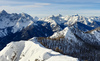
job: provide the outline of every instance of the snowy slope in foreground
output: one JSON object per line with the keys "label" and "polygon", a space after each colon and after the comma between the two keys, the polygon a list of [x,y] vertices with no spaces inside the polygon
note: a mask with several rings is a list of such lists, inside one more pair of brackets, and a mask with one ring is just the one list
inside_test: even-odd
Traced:
{"label": "snowy slope in foreground", "polygon": [[32,39],[28,41],[13,42],[9,43],[0,53],[0,61],[34,61],[38,60],[43,61],[41,60],[50,61],[78,61],[78,59],[77,58],[73,58],[68,56],[62,55],[60,53],[52,51],[53,50],[47,49],[45,48],[36,41],[34,37],[33,39]]}

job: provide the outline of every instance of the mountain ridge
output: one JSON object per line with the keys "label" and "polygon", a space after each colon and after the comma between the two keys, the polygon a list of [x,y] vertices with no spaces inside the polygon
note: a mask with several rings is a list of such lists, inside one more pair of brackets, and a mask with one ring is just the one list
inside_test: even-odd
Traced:
{"label": "mountain ridge", "polygon": [[[19,13],[21,14],[14,13],[10,14],[5,11],[2,11],[0,15],[0,46],[0,50],[7,48],[6,45],[11,42],[11,46],[15,46],[12,41],[14,41],[15,43],[16,44],[18,41],[23,40],[23,42],[27,42],[25,41],[32,39],[30,38],[36,37],[37,42],[41,43],[44,47],[48,48],[61,53],[62,54],[63,54],[78,58],[80,61],[83,60],[87,60],[89,61],[96,60],[98,61],[100,46],[100,31],[98,30],[100,26],[100,17],[87,17],[76,15],[69,16],[65,16],[65,17],[60,14],[58,15],[53,15],[45,18],[41,18],[35,17],[34,18],[29,15],[25,13]],[[9,57],[7,57],[7,60],[9,60]],[[18,43],[19,45],[21,44],[19,43]],[[14,52],[9,52],[12,53]],[[11,60],[13,59],[12,57]],[[15,42],[16,40],[17,42]],[[4,53],[3,55],[5,55]],[[15,57],[14,55],[13,57]],[[3,58],[5,58],[4,56]]]}

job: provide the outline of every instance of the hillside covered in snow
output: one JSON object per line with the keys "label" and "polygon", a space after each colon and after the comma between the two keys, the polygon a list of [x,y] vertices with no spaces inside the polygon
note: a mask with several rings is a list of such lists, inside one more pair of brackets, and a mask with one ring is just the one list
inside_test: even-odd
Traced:
{"label": "hillside covered in snow", "polygon": [[42,46],[39,42],[37,42],[35,38],[33,38],[27,41],[12,42],[8,44],[7,45],[1,52],[0,50],[0,61],[79,61],[77,60],[79,59],[75,58],[69,56],[63,55],[57,52],[55,52]]}
{"label": "hillside covered in snow", "polygon": [[100,60],[99,58],[100,52],[99,53],[100,49],[100,36],[99,38],[100,34],[100,30],[98,28],[94,30],[92,30],[88,32],[84,32],[78,29],[79,28],[74,28],[73,26],[71,27],[67,27],[63,30],[59,32],[54,33],[52,36],[46,38],[42,37],[37,38],[38,42],[40,42],[42,45],[55,51],[57,51],[63,54],[68,55],[75,57],[77,57],[80,61],[83,60],[83,61],[85,60],[92,61],[96,61]]}

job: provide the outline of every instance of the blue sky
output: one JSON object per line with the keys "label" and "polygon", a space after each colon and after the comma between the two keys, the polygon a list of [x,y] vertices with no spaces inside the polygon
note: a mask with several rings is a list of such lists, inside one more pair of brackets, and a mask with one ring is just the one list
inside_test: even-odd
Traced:
{"label": "blue sky", "polygon": [[66,15],[71,15],[78,14],[84,16],[100,16],[100,0],[0,0],[0,11],[5,10],[10,13],[21,13],[23,12],[29,14],[34,17],[34,16],[43,17],[51,15],[55,15],[59,14]]}

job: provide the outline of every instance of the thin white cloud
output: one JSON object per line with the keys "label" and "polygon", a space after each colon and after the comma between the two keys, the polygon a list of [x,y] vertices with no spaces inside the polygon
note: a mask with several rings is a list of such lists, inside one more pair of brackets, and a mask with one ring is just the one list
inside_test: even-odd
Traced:
{"label": "thin white cloud", "polygon": [[[18,8],[16,9],[21,8],[33,8],[46,6],[51,4],[49,3],[34,3],[32,4],[20,5],[2,5],[1,4],[0,9],[5,8],[3,9],[10,8],[8,9],[13,8]],[[19,2],[18,4],[20,4]]]}
{"label": "thin white cloud", "polygon": [[[50,5],[50,3],[20,2],[20,1],[19,2],[18,1],[5,1],[5,0],[3,1],[3,0],[0,0],[0,10],[2,10],[5,9],[6,10],[7,9],[7,10],[12,10],[12,9],[16,11],[16,10],[21,10],[21,9],[28,9],[28,8],[37,8],[37,7],[43,7],[44,6]],[[15,10],[15,9],[17,9]]]}
{"label": "thin white cloud", "polygon": [[50,3],[33,3],[36,5],[50,5]]}
{"label": "thin white cloud", "polygon": [[75,8],[80,7],[91,7],[93,5],[89,4],[91,5],[85,4],[62,4],[64,5],[60,5],[66,7],[67,8],[71,7],[69,8],[74,8],[77,7]]}
{"label": "thin white cloud", "polygon": [[26,2],[14,1],[7,1],[3,0],[5,1],[1,0],[0,3],[0,5],[20,5],[18,4],[24,5],[22,4],[26,5],[24,4],[29,4],[32,5],[30,4],[39,5],[50,5],[50,3],[43,3],[31,2]]}
{"label": "thin white cloud", "polygon": [[40,8],[51,4],[49,3],[35,3],[33,4],[29,5],[31,4],[21,5],[1,5],[0,7],[0,11],[5,10],[7,10],[9,12],[22,12],[26,10],[31,10],[36,8]]}
{"label": "thin white cloud", "polygon": [[32,5],[26,5],[18,6],[16,7],[27,8],[33,8],[46,6],[51,4],[49,3],[35,3]]}

